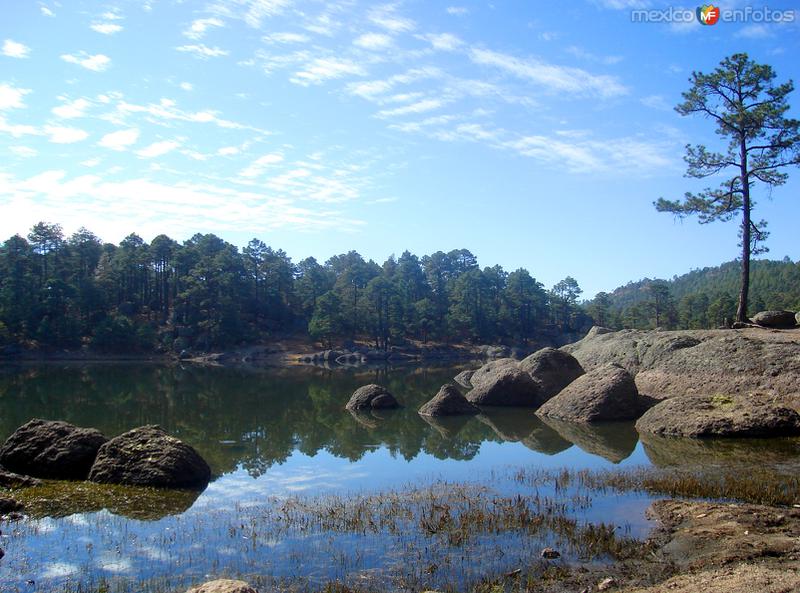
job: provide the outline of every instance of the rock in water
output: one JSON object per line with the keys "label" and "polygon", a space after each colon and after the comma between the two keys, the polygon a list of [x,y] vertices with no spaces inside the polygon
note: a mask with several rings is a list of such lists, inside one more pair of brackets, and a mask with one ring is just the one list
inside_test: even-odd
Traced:
{"label": "rock in water", "polygon": [[219,579],[189,588],[186,593],[258,593],[244,581],[226,579]]}
{"label": "rock in water", "polygon": [[557,394],[568,385],[580,376],[584,374],[584,370],[576,359],[571,354],[553,348],[547,347],[532,354],[519,363],[519,367],[530,374],[539,386],[540,395],[544,401],[549,399]]}
{"label": "rock in water", "polygon": [[518,368],[516,365],[505,365],[493,370],[490,377],[483,377],[477,385],[474,381],[472,385],[476,385],[466,396],[467,400],[477,405],[488,406],[508,406],[537,407],[541,402],[537,385],[528,373]]}
{"label": "rock in water", "polygon": [[491,381],[496,373],[501,369],[508,367],[518,368],[519,361],[512,358],[501,358],[488,363],[475,370],[469,379],[471,386],[476,387],[486,381]]}
{"label": "rock in water", "polygon": [[608,364],[580,376],[557,395],[549,400],[537,411],[537,415],[575,422],[589,422],[623,420],[629,420],[637,418],[641,412],[641,402],[632,376],[621,366],[614,364]]}
{"label": "rock in water", "polygon": [[131,430],[110,440],[100,448],[97,457],[89,475],[89,480],[100,483],[120,484],[166,488],[203,489],[210,480],[211,472],[207,463],[192,447],[169,435],[160,426],[148,425]]}
{"label": "rock in water", "polygon": [[361,387],[355,391],[348,402],[345,407],[348,410],[353,411],[371,409],[387,409],[400,407],[399,403],[387,389],[377,384],[370,384]]}
{"label": "rock in water", "polygon": [[789,408],[774,404],[762,396],[720,395],[692,396],[674,397],[661,402],[646,412],[636,423],[637,430],[663,436],[702,437],[737,437],[784,436],[800,434],[800,414]]}
{"label": "rock in water", "polygon": [[65,422],[33,419],[13,432],[0,449],[0,463],[9,470],[25,475],[50,479],[85,480],[99,450],[108,439],[97,430],[90,428],[81,428]]}
{"label": "rock in water", "polygon": [[471,388],[472,386],[471,379],[475,371],[473,370],[464,370],[458,374],[454,377],[454,381],[460,385],[467,388]]}
{"label": "rock in water", "polygon": [[752,317],[753,324],[754,323],[761,326],[775,328],[793,328],[797,323],[795,313],[790,311],[764,311],[758,313]]}
{"label": "rock in water", "polygon": [[448,384],[442,386],[434,398],[429,401],[419,409],[419,414],[426,416],[440,416],[459,415],[476,414],[480,412],[479,408],[468,401],[455,386]]}

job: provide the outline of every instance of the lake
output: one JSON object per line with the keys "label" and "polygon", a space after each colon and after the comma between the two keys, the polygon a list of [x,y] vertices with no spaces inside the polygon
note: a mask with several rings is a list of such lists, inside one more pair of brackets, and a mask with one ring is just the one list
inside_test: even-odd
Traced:
{"label": "lake", "polygon": [[[358,371],[304,367],[266,370],[114,363],[19,366],[0,369],[0,438],[32,418],[57,419],[97,428],[110,437],[151,422],[195,447],[209,463],[215,478],[203,493],[166,492],[65,483],[46,484],[29,503],[30,519],[2,523],[0,588],[3,592],[98,591],[170,591],[217,576],[241,577],[266,587],[313,591],[332,580],[408,590],[475,583],[486,575],[527,565],[547,545],[562,551],[562,561],[608,562],[620,546],[635,545],[652,527],[643,513],[654,497],[643,493],[594,490],[560,475],[560,469],[597,471],[643,466],[678,467],[691,463],[725,466],[732,459],[756,465],[767,459],[780,463],[797,460],[797,441],[705,443],[650,439],[641,443],[632,423],[588,427],[540,420],[528,409],[494,409],[475,417],[440,420],[422,419],[415,411],[460,369],[407,367]],[[400,410],[353,415],[342,408],[356,387],[373,382],[385,385],[405,407]],[[599,547],[597,533],[585,527],[601,522],[610,530]]]}

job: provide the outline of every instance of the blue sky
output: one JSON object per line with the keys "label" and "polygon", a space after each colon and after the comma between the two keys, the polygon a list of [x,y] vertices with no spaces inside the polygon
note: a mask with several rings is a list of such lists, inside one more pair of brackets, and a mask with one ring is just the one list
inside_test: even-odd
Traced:
{"label": "blue sky", "polygon": [[[798,79],[799,16],[794,23],[633,23],[630,10],[671,6],[644,0],[601,0],[566,4],[528,1],[486,2],[411,0],[392,2],[288,0],[141,0],[133,2],[23,2],[3,0],[0,37],[0,238],[25,233],[39,220],[61,223],[68,234],[85,225],[105,240],[116,242],[133,231],[148,241],[161,232],[182,241],[196,232],[213,232],[240,246],[256,236],[298,260],[310,255],[322,260],[352,248],[378,261],[407,249],[419,255],[464,247],[476,254],[481,265],[500,264],[509,271],[523,266],[548,287],[569,274],[577,279],[587,296],[645,276],[667,277],[735,258],[736,224],[700,225],[655,212],[651,202],[659,197],[675,198],[704,184],[684,178],[683,147],[687,142],[715,142],[710,122],[674,113],[692,70],[710,71],[727,55],[742,51],[776,68],[779,80]],[[771,257],[799,259],[796,225],[799,170],[789,183],[761,200],[755,216],[769,219]],[[737,1],[721,8],[752,6],[787,11],[794,3],[753,4]],[[793,93],[793,116],[800,115],[800,93]]]}

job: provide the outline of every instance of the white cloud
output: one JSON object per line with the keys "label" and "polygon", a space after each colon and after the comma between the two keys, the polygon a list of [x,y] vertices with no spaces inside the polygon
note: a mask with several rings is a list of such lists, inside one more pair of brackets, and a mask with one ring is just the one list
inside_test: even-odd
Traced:
{"label": "white cloud", "polygon": [[442,33],[440,34],[428,34],[420,36],[420,38],[424,39],[431,43],[433,49],[441,51],[454,51],[465,44],[460,38],[455,35],[448,33]]}
{"label": "white cloud", "polygon": [[2,54],[8,57],[17,58],[25,58],[29,57],[30,49],[28,46],[10,39],[6,39],[3,44],[2,49]]}
{"label": "white cloud", "polygon": [[581,69],[554,65],[532,58],[523,59],[504,53],[483,49],[473,49],[470,53],[471,60],[476,64],[494,67],[521,79],[536,83],[553,92],[598,96],[605,98],[616,97],[627,93],[628,89],[618,81],[616,77],[593,74]]}
{"label": "white cloud", "polygon": [[232,156],[240,153],[239,147],[233,146],[227,146],[221,148],[217,150],[217,155],[222,156]]}
{"label": "white cloud", "polygon": [[351,94],[370,100],[381,102],[383,100],[381,96],[391,90],[398,85],[403,85],[413,83],[421,80],[438,78],[443,75],[440,69],[433,67],[414,68],[400,74],[394,75],[386,79],[351,83],[346,86],[346,91]]}
{"label": "white cloud", "polygon": [[364,75],[367,71],[359,64],[350,60],[330,57],[331,58],[317,58],[306,64],[289,79],[293,82],[305,86],[313,84],[320,84],[328,80],[341,78],[346,76],[355,75]]}
{"label": "white cloud", "polygon": [[382,110],[377,113],[377,117],[384,118],[393,117],[421,113],[437,109],[443,106],[446,102],[440,99],[423,99],[423,100],[401,107],[389,110]]}
{"label": "white cloud", "polygon": [[54,12],[52,10],[45,6],[41,6],[40,8],[41,14],[47,17],[54,17],[56,16]]}
{"label": "white cloud", "polygon": [[91,23],[90,28],[96,32],[106,35],[112,35],[119,32],[123,30],[123,27],[115,23],[110,23],[103,22],[99,23]]}
{"label": "white cloud", "polygon": [[276,153],[270,153],[259,158],[252,163],[246,168],[242,170],[239,174],[242,177],[250,179],[255,178],[260,176],[270,167],[281,163],[284,159],[283,155]]}
{"label": "white cloud", "polygon": [[371,22],[393,33],[399,33],[408,32],[414,30],[416,26],[414,21],[405,17],[398,15],[394,4],[388,4],[372,9],[369,13],[368,17]]}
{"label": "white cloud", "polygon": [[291,4],[291,0],[250,0],[248,9],[244,16],[245,22],[251,27],[256,28],[260,28],[263,18],[270,17],[280,13]]}
{"label": "white cloud", "polygon": [[183,121],[193,123],[212,123],[221,128],[228,129],[248,130],[263,134],[269,134],[268,131],[225,119],[220,117],[216,111],[204,110],[195,112],[182,110],[176,107],[176,102],[169,99],[161,99],[160,103],[153,103],[145,105],[136,104],[121,100],[116,105],[115,111],[106,115],[102,118],[120,126],[127,125],[130,114],[146,114],[153,121],[162,125],[169,125],[164,122],[173,121]]}
{"label": "white cloud", "polygon": [[9,151],[17,156],[24,158],[29,158],[37,156],[38,152],[36,149],[26,146],[9,146]]}
{"label": "white cloud", "polygon": [[306,35],[301,33],[287,32],[276,32],[262,37],[262,39],[265,43],[276,44],[302,43],[306,43],[310,41],[310,38]]}
{"label": "white cloud", "polygon": [[580,59],[587,61],[599,63],[606,65],[613,65],[622,61],[624,57],[617,55],[598,55],[587,51],[577,46],[568,46],[565,51],[570,54]]}
{"label": "white cloud", "polygon": [[468,8],[461,6],[449,6],[446,10],[447,13],[454,16],[464,16],[470,12]]}
{"label": "white cloud", "polygon": [[85,140],[90,135],[86,131],[78,128],[62,126],[54,126],[48,125],[43,128],[45,134],[49,135],[49,141],[58,144],[71,144]]}
{"label": "white cloud", "polygon": [[128,147],[137,142],[140,134],[139,130],[135,128],[131,128],[110,133],[102,137],[98,144],[103,147],[118,151],[126,150]]}
{"label": "white cloud", "polygon": [[389,35],[371,32],[372,33],[366,33],[361,35],[353,41],[353,44],[364,49],[374,50],[378,50],[390,48],[393,44],[393,40]]}
{"label": "white cloud", "polygon": [[64,103],[52,109],[52,113],[58,117],[64,119],[76,118],[85,116],[86,111],[91,105],[90,101],[84,98],[78,98],[78,99]]}
{"label": "white cloud", "polygon": [[183,90],[188,92],[193,90],[193,84],[188,82],[181,82],[179,86]]}
{"label": "white cloud", "polygon": [[136,152],[137,156],[144,158],[153,158],[162,156],[174,150],[180,146],[180,142],[172,140],[166,140],[153,143],[146,147]]}
{"label": "white cloud", "polygon": [[102,54],[90,55],[83,51],[76,54],[67,54],[61,55],[61,59],[69,63],[75,64],[92,71],[99,72],[105,71],[111,63],[111,59],[109,57]]}
{"label": "white cloud", "polygon": [[209,47],[203,44],[193,44],[189,45],[185,45],[176,47],[176,50],[182,52],[190,53],[200,58],[205,59],[212,57],[228,56],[229,52],[218,47]]}
{"label": "white cloud", "polygon": [[30,89],[24,89],[13,86],[7,83],[0,83],[0,111],[17,108],[22,108],[26,106],[23,99],[25,95],[31,93]]}
{"label": "white cloud", "polygon": [[215,17],[210,18],[194,20],[191,24],[188,29],[183,32],[183,35],[190,39],[197,40],[201,39],[205,34],[208,29],[216,27],[223,27],[225,22],[220,19]]}
{"label": "white cloud", "polygon": [[651,95],[641,99],[641,103],[646,106],[653,109],[664,111],[672,111],[672,106],[660,95]]}

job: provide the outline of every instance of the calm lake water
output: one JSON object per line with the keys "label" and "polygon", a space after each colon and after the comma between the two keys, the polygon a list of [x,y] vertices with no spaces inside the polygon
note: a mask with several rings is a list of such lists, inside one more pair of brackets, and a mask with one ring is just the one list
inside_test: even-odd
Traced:
{"label": "calm lake water", "polygon": [[[622,537],[643,538],[651,527],[643,514],[652,499],[644,494],[586,493],[577,486],[532,485],[518,479],[518,470],[597,469],[647,465],[672,466],[693,461],[724,464],[730,457],[763,459],[764,446],[650,440],[641,444],[631,423],[593,428],[538,420],[530,410],[497,409],[475,417],[434,421],[420,418],[415,411],[460,369],[406,368],[354,371],[307,368],[263,370],[123,364],[7,367],[0,370],[0,439],[34,416],[98,428],[110,437],[139,425],[155,423],[195,447],[210,463],[215,479],[202,494],[146,495],[71,484],[54,485],[49,500],[34,506],[29,519],[1,525],[0,545],[7,554],[0,562],[0,591],[10,592],[76,591],[101,586],[111,591],[169,590],[225,574],[264,583],[283,582],[287,588],[302,590],[329,580],[373,579],[397,589],[473,583],[489,570],[515,569],[548,544],[562,550],[565,560],[586,558],[586,550],[562,532],[544,529],[534,537],[514,529],[497,529],[467,542],[441,544],[436,529],[419,530],[426,523],[414,514],[454,484],[466,489],[462,501],[484,500],[496,506],[496,497],[522,496],[535,512],[547,504],[579,525],[605,521]],[[406,511],[401,526],[334,528],[303,505],[322,506],[333,515],[346,502],[395,491],[418,506]],[[406,407],[400,410],[354,416],[342,409],[353,390],[370,381],[386,385]],[[768,450],[779,458],[797,456],[795,441]]]}

